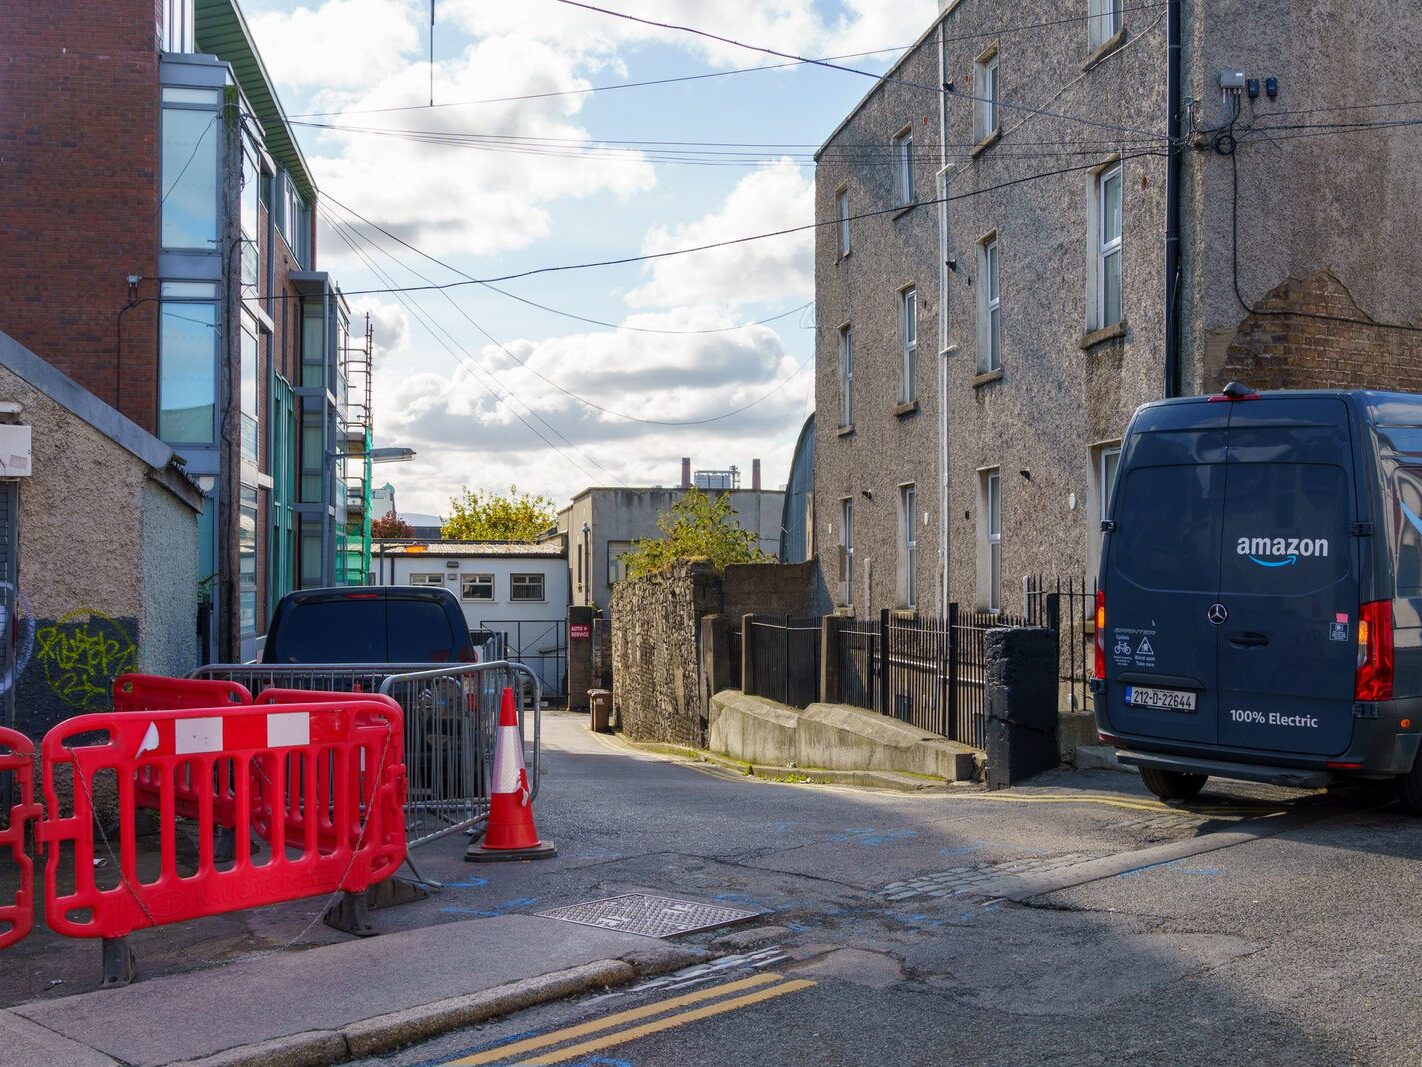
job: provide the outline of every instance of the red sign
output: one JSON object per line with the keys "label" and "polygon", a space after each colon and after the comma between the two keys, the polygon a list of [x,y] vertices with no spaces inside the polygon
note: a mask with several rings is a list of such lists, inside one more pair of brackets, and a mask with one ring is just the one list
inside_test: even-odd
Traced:
{"label": "red sign", "polygon": [[571,623],[569,633],[570,639],[589,639],[591,635],[591,628],[589,624],[581,623]]}

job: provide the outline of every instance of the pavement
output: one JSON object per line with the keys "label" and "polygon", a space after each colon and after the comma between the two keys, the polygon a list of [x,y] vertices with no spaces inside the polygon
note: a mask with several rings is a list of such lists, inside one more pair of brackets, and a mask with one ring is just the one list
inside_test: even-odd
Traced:
{"label": "pavement", "polygon": [[[1414,979],[1422,938],[1408,921],[1422,845],[1417,823],[1380,807],[1377,794],[1321,795],[1212,781],[1198,803],[1167,806],[1144,794],[1136,777],[1109,771],[1058,771],[999,794],[962,786],[920,794],[764,781],[687,757],[649,754],[587,732],[582,717],[553,713],[545,721],[545,772],[537,813],[541,835],[558,842],[559,856],[536,864],[465,865],[461,837],[419,849],[421,871],[448,886],[427,900],[372,914],[381,936],[355,941],[316,923],[323,901],[303,901],[135,934],[142,979],[123,990],[94,990],[99,947],[39,932],[7,954],[0,975],[0,1058],[7,1063],[430,1064],[471,1056],[484,1062],[719,1063],[752,1058],[763,1065],[977,1062],[1419,1062],[1422,1040],[1409,1022],[1422,1007]],[[569,923],[536,913],[634,891],[758,913],[738,926],[660,939]]]}

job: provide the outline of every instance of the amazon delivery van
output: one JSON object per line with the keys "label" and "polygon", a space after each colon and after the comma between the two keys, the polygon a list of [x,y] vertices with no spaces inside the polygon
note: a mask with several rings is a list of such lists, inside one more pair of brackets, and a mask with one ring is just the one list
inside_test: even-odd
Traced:
{"label": "amazon delivery van", "polygon": [[1422,815],[1422,765],[1417,758],[1422,732],[1422,396],[1362,391],[1279,392],[1261,395],[1233,382],[1221,395],[1152,402],[1135,412],[1124,441],[1110,513],[1103,523],[1102,561],[1096,605],[1094,702],[1099,731],[1158,796],[1180,800],[1197,794],[1209,776],[1318,788],[1341,778],[1393,778],[1404,808]]}

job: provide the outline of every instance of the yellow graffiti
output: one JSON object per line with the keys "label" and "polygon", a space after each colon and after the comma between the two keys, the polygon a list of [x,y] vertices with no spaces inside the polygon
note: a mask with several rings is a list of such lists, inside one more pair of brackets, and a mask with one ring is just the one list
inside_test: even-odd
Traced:
{"label": "yellow graffiti", "polygon": [[36,658],[42,666],[48,683],[57,696],[70,706],[86,711],[106,709],[111,706],[111,687],[116,676],[136,669],[136,647],[133,640],[120,624],[102,613],[81,609],[66,614],[53,624],[41,627],[36,633]]}

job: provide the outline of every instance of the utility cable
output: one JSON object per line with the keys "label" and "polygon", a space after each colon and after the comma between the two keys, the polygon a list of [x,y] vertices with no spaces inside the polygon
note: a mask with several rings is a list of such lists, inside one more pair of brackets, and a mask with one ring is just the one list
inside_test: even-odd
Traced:
{"label": "utility cable", "polygon": [[[644,418],[609,408],[572,391],[545,375],[516,355],[475,320],[447,293],[441,294],[468,323],[510,359],[553,388],[585,407],[632,423],[669,427],[681,427],[706,425],[725,420],[757,406],[767,400],[800,374],[813,359],[813,354],[800,363],[795,370],[753,401],[718,415],[701,419],[683,420],[664,420]],[[423,277],[387,250],[383,253],[416,277]],[[374,242],[370,242],[372,248],[377,248]]]}
{"label": "utility cable", "polygon": [[[602,327],[633,332],[664,335],[702,335],[732,332],[777,321],[812,306],[813,300],[765,319],[729,327],[688,330],[672,330],[616,324],[582,316],[533,301],[488,283],[480,282],[483,287],[516,301],[556,315]],[[468,273],[406,241],[328,194],[324,199],[383,235],[434,264],[470,281],[478,281]]]}

